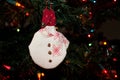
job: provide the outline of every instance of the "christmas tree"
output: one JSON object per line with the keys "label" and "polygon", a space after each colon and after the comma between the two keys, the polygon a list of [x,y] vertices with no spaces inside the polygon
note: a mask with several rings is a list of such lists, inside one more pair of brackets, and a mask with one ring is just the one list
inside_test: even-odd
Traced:
{"label": "christmas tree", "polygon": [[[113,19],[120,20],[120,15],[119,17],[120,9],[120,1],[118,0],[0,0],[0,35],[1,36],[0,43],[0,79],[3,80],[57,80],[111,80],[119,80],[119,75],[120,77],[119,70],[119,48],[118,43],[117,44],[108,39],[101,33],[97,32],[97,29],[99,29],[102,23],[109,19]],[[69,47],[67,51],[67,55],[62,63],[57,67],[53,69],[44,69],[35,64],[31,58],[28,47],[33,37],[34,33],[40,29],[42,24],[42,13],[43,9],[47,6],[49,7],[49,5],[51,5],[55,12],[57,21],[56,26],[58,31],[64,34],[70,42],[70,43]],[[115,42],[119,42],[120,41],[115,41]]]}

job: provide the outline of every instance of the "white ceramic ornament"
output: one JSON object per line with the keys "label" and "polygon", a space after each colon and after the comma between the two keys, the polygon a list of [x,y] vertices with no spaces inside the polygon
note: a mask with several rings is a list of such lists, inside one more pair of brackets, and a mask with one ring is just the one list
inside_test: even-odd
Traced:
{"label": "white ceramic ornament", "polygon": [[30,55],[32,59],[35,63],[36,64],[41,67],[45,69],[52,69],[58,66],[64,59],[67,53],[67,49],[69,44],[69,42],[63,34],[57,31],[56,32],[55,26],[46,26],[46,27],[41,29],[35,33],[33,38],[29,46]]}

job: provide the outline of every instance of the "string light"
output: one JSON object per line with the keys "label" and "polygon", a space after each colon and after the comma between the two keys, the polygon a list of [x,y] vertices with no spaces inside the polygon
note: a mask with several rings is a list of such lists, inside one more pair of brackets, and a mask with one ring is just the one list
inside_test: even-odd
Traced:
{"label": "string light", "polygon": [[7,2],[16,6],[21,8],[25,8],[23,5],[16,1],[11,0],[7,0]]}
{"label": "string light", "polygon": [[107,45],[107,42],[105,41],[100,41],[99,44],[105,46]]}
{"label": "string light", "polygon": [[96,3],[96,0],[94,0],[93,3]]}
{"label": "string light", "polygon": [[92,12],[89,12],[89,19],[92,19]]}
{"label": "string light", "polygon": [[82,2],[87,2],[87,0],[82,0]]}
{"label": "string light", "polygon": [[105,68],[103,71],[106,75],[108,72]]}
{"label": "string light", "polygon": [[41,73],[41,76],[45,76],[45,74],[43,73]]}
{"label": "string light", "polygon": [[21,6],[21,4],[17,2],[16,3],[15,5],[19,7]]}
{"label": "string light", "polygon": [[17,28],[17,32],[20,32],[20,30],[21,29]]}
{"label": "string light", "polygon": [[114,75],[115,78],[119,77],[116,75],[118,74]]}
{"label": "string light", "polygon": [[93,33],[94,31],[94,29],[91,29],[90,32]]}
{"label": "string light", "polygon": [[116,63],[117,59],[118,58],[113,58],[113,62],[114,60]]}
{"label": "string light", "polygon": [[38,80],[41,80],[41,73],[39,71],[37,74]]}
{"label": "string light", "polygon": [[117,0],[113,0],[113,2],[117,2]]}
{"label": "string light", "polygon": [[103,73],[107,74],[109,72],[100,64],[98,64],[102,70]]}
{"label": "string light", "polygon": [[41,77],[44,77],[46,75],[43,73],[38,72],[37,74],[38,80],[41,80]]}
{"label": "string light", "polygon": [[92,45],[92,43],[89,43],[88,46],[91,47]]}
{"label": "string light", "polygon": [[21,8],[25,8],[23,5],[18,2],[16,2],[15,5]]}
{"label": "string light", "polygon": [[5,69],[10,70],[11,68],[11,66],[7,65],[4,64],[3,66]]}
{"label": "string light", "polygon": [[28,16],[30,15],[29,12],[26,12],[25,15]]}
{"label": "string light", "polygon": [[91,2],[96,3],[96,0],[90,0]]}
{"label": "string light", "polygon": [[87,38],[91,38],[91,34],[86,35],[89,37]]}
{"label": "string light", "polygon": [[103,45],[107,45],[107,42],[105,41],[104,40]]}

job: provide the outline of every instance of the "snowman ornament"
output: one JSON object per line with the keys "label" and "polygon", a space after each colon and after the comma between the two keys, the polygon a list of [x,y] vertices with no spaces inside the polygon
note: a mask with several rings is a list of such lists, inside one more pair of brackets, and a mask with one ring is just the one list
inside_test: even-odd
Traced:
{"label": "snowman ornament", "polygon": [[36,64],[41,67],[45,69],[51,69],[55,68],[63,61],[66,56],[67,52],[67,49],[69,45],[69,40],[67,40],[67,38],[61,33],[57,31],[56,30],[55,26],[56,22],[56,19],[54,10],[52,8],[48,9],[47,7],[43,10],[42,23],[44,27],[39,30],[35,33],[29,46],[28,46],[30,54],[31,57],[35,64]]}

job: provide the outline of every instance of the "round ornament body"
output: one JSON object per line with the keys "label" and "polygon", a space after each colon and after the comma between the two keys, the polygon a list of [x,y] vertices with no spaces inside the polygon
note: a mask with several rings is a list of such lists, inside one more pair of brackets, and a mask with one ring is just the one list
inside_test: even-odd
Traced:
{"label": "round ornament body", "polygon": [[56,31],[54,26],[50,27],[51,26],[46,26],[45,28],[41,29],[35,33],[33,38],[29,46],[30,55],[33,61],[39,66],[46,69],[51,69],[57,67],[64,59],[67,53],[67,49],[69,44],[69,42],[64,36],[62,33]]}

